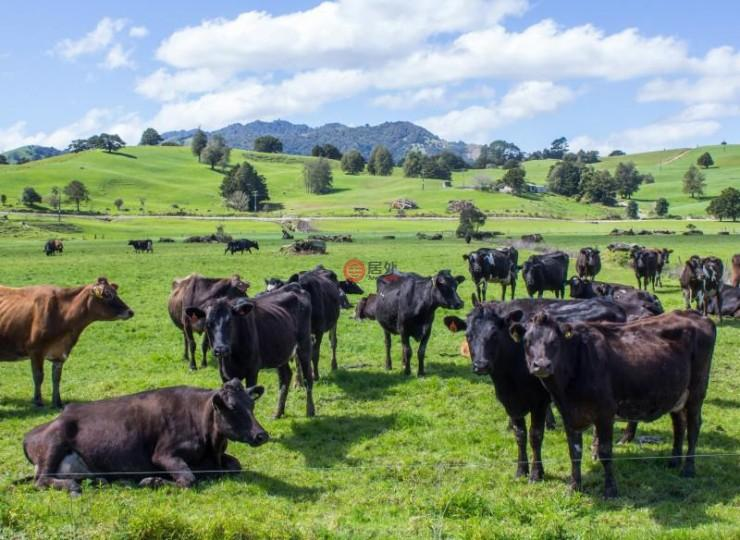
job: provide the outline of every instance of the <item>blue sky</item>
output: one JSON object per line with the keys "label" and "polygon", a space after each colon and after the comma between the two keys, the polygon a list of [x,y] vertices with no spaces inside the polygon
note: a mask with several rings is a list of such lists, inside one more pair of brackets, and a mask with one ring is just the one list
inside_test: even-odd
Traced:
{"label": "blue sky", "polygon": [[0,151],[27,143],[65,147],[69,140],[101,131],[115,131],[134,144],[142,129],[150,125],[161,131],[201,126],[210,130],[235,122],[281,118],[313,125],[336,121],[352,125],[410,119],[448,139],[482,143],[498,138],[512,140],[528,151],[542,147],[558,136],[567,136],[573,147],[635,151],[739,140],[740,136],[740,57],[735,26],[740,6],[732,2],[703,2],[700,6],[660,0],[618,2],[495,0],[417,0],[413,3],[384,0],[338,0],[330,2],[151,2],[24,2],[5,0],[0,45]]}

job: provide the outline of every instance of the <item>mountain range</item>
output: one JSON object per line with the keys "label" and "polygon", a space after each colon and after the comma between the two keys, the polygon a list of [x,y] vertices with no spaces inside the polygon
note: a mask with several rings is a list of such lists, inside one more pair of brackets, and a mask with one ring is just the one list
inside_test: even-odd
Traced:
{"label": "mountain range", "polygon": [[9,163],[16,163],[26,161],[32,161],[55,156],[61,154],[61,151],[53,147],[48,147],[36,145],[27,145],[11,150],[2,153],[7,159]]}

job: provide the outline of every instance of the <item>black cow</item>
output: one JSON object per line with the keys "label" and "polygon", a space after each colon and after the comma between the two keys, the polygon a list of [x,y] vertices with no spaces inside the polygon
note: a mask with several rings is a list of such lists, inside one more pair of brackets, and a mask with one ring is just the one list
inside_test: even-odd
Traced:
{"label": "black cow", "polygon": [[662,276],[663,271],[668,263],[669,263],[670,255],[674,251],[671,249],[663,248],[661,249],[656,249],[658,256],[657,264],[656,269],[656,284],[661,287],[663,287]]}
{"label": "black cow", "polygon": [[724,267],[721,259],[713,256],[702,258],[702,285],[698,304],[704,315],[708,316],[708,307],[710,299],[714,299],[717,305],[720,321],[722,321],[723,311],[723,303],[722,292]]}
{"label": "black cow", "polygon": [[[740,318],[740,288],[723,284],[719,295],[714,296],[709,298],[708,306],[707,310],[709,314],[726,316]],[[721,308],[718,304],[718,298],[721,298]]]}
{"label": "black cow", "polygon": [[73,496],[81,492],[79,481],[83,479],[138,479],[143,487],[167,484],[188,487],[195,483],[198,470],[213,476],[215,471],[234,472],[242,469],[236,458],[226,453],[227,441],[241,441],[257,447],[270,438],[254,416],[254,402],[264,393],[264,387],[256,386],[245,389],[238,380],[230,380],[218,391],[189,387],[173,387],[88,403],[68,405],[56,419],[33,429],[24,437],[23,446],[26,457],[35,467],[35,482],[37,487],[50,487],[68,490]]}
{"label": "black cow", "polygon": [[251,249],[253,248],[259,250],[258,242],[254,242],[250,240],[246,239],[239,239],[237,240],[229,241],[225,249],[224,254],[231,252],[232,256],[235,252],[239,252],[243,254],[245,250],[251,254]]}
{"label": "black cow", "polygon": [[367,319],[371,320],[375,320],[375,315],[377,300],[377,294],[372,293],[367,296],[362,298],[358,303],[355,310],[355,319],[359,320],[363,320]]}
{"label": "black cow", "polygon": [[638,248],[630,251],[631,263],[633,267],[638,284],[638,289],[642,289],[647,290],[649,282],[651,284],[653,292],[655,292],[655,284],[659,257],[657,251],[650,249]]}
{"label": "black cow", "polygon": [[133,246],[135,253],[145,252],[153,253],[153,242],[149,238],[145,240],[130,240],[128,243],[129,246]]}
{"label": "black cow", "polygon": [[662,305],[657,297],[645,291],[639,290],[627,285],[586,280],[575,276],[569,280],[571,298],[583,299],[601,297],[610,297],[626,311],[628,321],[663,313]]}
{"label": "black cow", "polygon": [[311,301],[309,293],[296,284],[290,284],[252,299],[242,298],[230,301],[222,298],[216,300],[204,308],[188,307],[185,312],[196,321],[205,321],[205,328],[215,356],[219,359],[220,374],[224,381],[234,378],[246,380],[248,386],[256,385],[259,369],[277,368],[280,382],[280,391],[275,418],[283,416],[292,373],[289,361],[295,353],[305,381],[307,416],[314,416],[315,410],[312,394],[313,380],[311,373]]}
{"label": "black cow", "polygon": [[51,239],[46,242],[44,248],[44,252],[47,256],[51,256],[57,253],[63,253],[63,241],[55,239]]}
{"label": "black cow", "polygon": [[702,285],[702,279],[703,275],[701,258],[697,255],[693,255],[685,262],[679,280],[682,290],[686,309],[691,309],[691,304],[698,301]]}
{"label": "black cow", "polygon": [[531,415],[529,436],[533,454],[530,481],[542,480],[544,476],[541,453],[545,425],[549,410],[550,395],[538,379],[529,373],[526,365],[523,346],[513,340],[508,330],[513,321],[527,320],[534,312],[544,308],[559,320],[570,321],[594,320],[625,321],[625,313],[609,299],[597,298],[589,300],[566,301],[546,299],[522,299],[504,303],[479,303],[468,315],[466,321],[452,315],[444,318],[445,325],[453,332],[465,330],[474,372],[480,375],[490,375],[497,398],[504,407],[513,427],[518,449],[517,477],[528,474],[526,415]]}
{"label": "black cow", "polygon": [[554,291],[556,298],[565,298],[565,286],[567,279],[569,260],[569,256],[565,253],[561,251],[556,251],[551,253],[540,255],[533,255],[523,264],[523,276],[530,299],[536,292],[541,299],[544,291],[549,290]]}
{"label": "black cow", "polygon": [[576,271],[579,277],[583,279],[593,280],[600,271],[601,267],[600,251],[595,248],[588,247],[580,249],[576,262]]}
{"label": "black cow", "polygon": [[511,299],[514,299],[518,268],[518,252],[513,246],[499,249],[492,249],[482,248],[462,256],[468,263],[470,275],[476,287],[477,298],[486,301],[487,282],[501,283],[502,287],[501,301],[505,299],[507,285],[511,287]]}
{"label": "black cow", "polygon": [[617,496],[617,489],[612,470],[612,436],[615,417],[638,421],[652,421],[667,413],[671,414],[674,430],[674,439],[671,466],[676,467],[680,464],[684,435],[688,430],[688,448],[682,472],[683,476],[694,476],[696,447],[701,421],[701,409],[706,393],[713,350],[716,338],[716,329],[713,322],[692,311],[677,311],[629,323],[590,323],[562,324],[546,313],[539,313],[526,328],[520,324],[511,325],[510,331],[515,339],[523,340],[527,364],[530,372],[541,379],[563,417],[572,465],[571,488],[581,490],[582,431],[592,424],[596,429],[598,456],[605,470],[605,497]]}
{"label": "black cow", "polygon": [[412,352],[409,339],[413,338],[420,343],[417,351],[418,361],[418,376],[424,376],[424,356],[431,332],[435,312],[438,307],[450,309],[459,309],[463,307],[463,302],[457,294],[457,286],[466,279],[462,276],[453,277],[449,270],[442,270],[431,277],[426,277],[413,273],[388,273],[377,278],[377,293],[375,309],[375,318],[384,330],[386,359],[384,367],[388,370],[392,369],[391,354],[391,334],[401,335],[404,371],[406,375],[410,375],[410,363]]}

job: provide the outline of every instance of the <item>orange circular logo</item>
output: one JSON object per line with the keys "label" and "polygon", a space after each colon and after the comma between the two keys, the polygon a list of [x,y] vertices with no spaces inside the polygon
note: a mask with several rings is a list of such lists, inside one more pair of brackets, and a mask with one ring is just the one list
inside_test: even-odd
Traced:
{"label": "orange circular logo", "polygon": [[357,259],[349,259],[345,264],[343,268],[343,272],[344,276],[348,281],[357,282],[361,281],[365,277],[366,273],[366,269],[365,265],[361,260]]}

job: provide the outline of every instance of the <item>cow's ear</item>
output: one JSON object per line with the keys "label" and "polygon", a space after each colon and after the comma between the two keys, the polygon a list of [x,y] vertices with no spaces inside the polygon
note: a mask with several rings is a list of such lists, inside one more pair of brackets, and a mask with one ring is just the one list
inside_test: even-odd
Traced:
{"label": "cow's ear", "polygon": [[507,322],[512,323],[519,323],[523,320],[524,316],[524,312],[521,310],[517,309],[509,313],[506,318]]}
{"label": "cow's ear", "polygon": [[459,276],[455,276],[454,278],[457,283],[460,284],[465,281],[465,277],[461,275],[457,275]]}
{"label": "cow's ear", "polygon": [[478,297],[476,293],[472,293],[471,297],[471,301],[474,307],[480,305],[480,302]]}
{"label": "cow's ear", "polygon": [[293,283],[298,282],[299,276],[299,274],[297,273],[292,275],[291,275],[289,279],[288,278],[288,283]]}
{"label": "cow's ear", "polygon": [[459,331],[463,331],[467,330],[467,325],[466,321],[458,317],[454,316],[446,316],[443,320],[444,324],[451,332],[455,333]]}
{"label": "cow's ear", "polygon": [[246,390],[248,397],[253,401],[257,400],[263,395],[265,391],[264,387],[260,385],[256,385],[248,388]]}
{"label": "cow's ear", "polygon": [[467,254],[463,254],[465,255],[462,255],[463,260],[464,260],[468,261],[469,259],[469,255]]}
{"label": "cow's ear", "polygon": [[600,254],[600,250],[597,248],[596,248],[592,251],[596,254]]}
{"label": "cow's ear", "polygon": [[509,326],[509,331],[510,335],[513,341],[519,343],[521,342],[523,337],[525,333],[525,326],[519,323],[515,323]]}
{"label": "cow's ear", "polygon": [[213,395],[212,401],[214,408],[219,411],[225,411],[229,410],[228,404],[226,402],[223,398],[219,392]]}
{"label": "cow's ear", "polygon": [[571,339],[573,336],[573,329],[571,325],[569,324],[564,324],[562,325],[561,326],[561,330],[565,339]]}
{"label": "cow's ear", "polygon": [[254,304],[250,301],[246,300],[240,300],[232,305],[232,311],[237,314],[242,316],[246,315],[251,312],[254,308]]}
{"label": "cow's ear", "polygon": [[117,291],[119,287],[117,283],[112,283],[110,284],[113,289]]}
{"label": "cow's ear", "polygon": [[189,317],[192,322],[196,322],[200,320],[205,319],[206,315],[204,311],[199,308],[195,307],[189,307],[185,309],[185,314]]}

